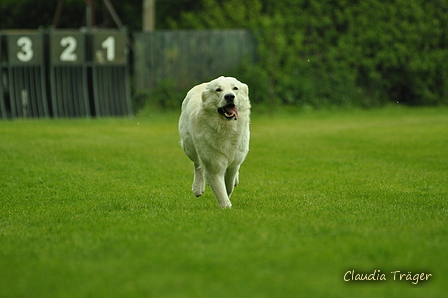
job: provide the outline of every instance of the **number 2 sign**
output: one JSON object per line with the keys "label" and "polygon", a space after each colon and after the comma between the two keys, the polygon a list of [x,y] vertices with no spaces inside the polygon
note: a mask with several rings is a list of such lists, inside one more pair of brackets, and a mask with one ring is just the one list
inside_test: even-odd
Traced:
{"label": "number 2 sign", "polygon": [[77,61],[78,56],[76,52],[75,52],[77,48],[78,43],[75,37],[71,36],[66,36],[61,39],[60,44],[61,46],[65,48],[62,52],[60,56],[60,60],[63,61]]}
{"label": "number 2 sign", "polygon": [[78,31],[71,31],[69,30],[65,31],[52,31],[50,40],[51,62],[56,65],[60,64],[64,65],[69,64],[81,64],[85,62],[85,52],[84,48],[85,40],[84,34]]}

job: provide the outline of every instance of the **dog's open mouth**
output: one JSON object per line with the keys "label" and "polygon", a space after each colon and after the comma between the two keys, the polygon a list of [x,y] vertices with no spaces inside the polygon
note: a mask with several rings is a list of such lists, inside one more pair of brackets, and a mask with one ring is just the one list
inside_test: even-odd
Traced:
{"label": "dog's open mouth", "polygon": [[223,107],[219,108],[218,109],[218,113],[222,115],[227,119],[230,120],[232,119],[237,120],[238,116],[238,112],[237,107],[233,104],[229,104]]}

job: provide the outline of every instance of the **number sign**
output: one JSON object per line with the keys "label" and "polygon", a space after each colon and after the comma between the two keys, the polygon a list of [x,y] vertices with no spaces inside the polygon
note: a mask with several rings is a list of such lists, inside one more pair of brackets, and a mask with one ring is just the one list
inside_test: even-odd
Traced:
{"label": "number sign", "polygon": [[43,62],[42,51],[43,36],[38,33],[27,33],[23,34],[17,33],[7,35],[7,44],[9,63],[12,65],[20,66],[41,64]]}
{"label": "number sign", "polygon": [[94,32],[93,36],[93,40],[94,62],[97,64],[126,64],[126,53],[127,49],[126,40],[126,35],[118,31],[107,31],[103,32]]}
{"label": "number sign", "polygon": [[84,34],[78,31],[62,31],[58,30],[51,32],[50,44],[51,56],[51,62],[56,65],[68,65],[72,64],[75,65],[79,65],[85,62],[84,45]]}

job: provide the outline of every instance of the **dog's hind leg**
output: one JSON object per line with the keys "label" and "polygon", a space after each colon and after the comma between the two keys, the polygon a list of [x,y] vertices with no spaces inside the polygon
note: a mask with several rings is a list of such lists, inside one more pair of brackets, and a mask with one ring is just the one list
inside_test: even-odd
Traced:
{"label": "dog's hind leg", "polygon": [[205,184],[204,173],[203,168],[199,165],[195,163],[194,166],[194,181],[192,187],[193,192],[196,197],[198,197],[202,195],[205,191]]}
{"label": "dog's hind leg", "polygon": [[237,187],[238,181],[238,176],[239,166],[235,166],[237,167],[232,167],[227,169],[225,176],[225,178],[226,190],[229,197],[229,199],[236,185]]}
{"label": "dog's hind leg", "polygon": [[225,181],[224,173],[216,174],[210,174],[206,170],[205,175],[209,184],[215,195],[219,205],[222,208],[231,208],[232,205],[229,199],[226,188]]}
{"label": "dog's hind leg", "polygon": [[234,186],[236,187],[239,183],[239,171],[237,171],[234,181]]}

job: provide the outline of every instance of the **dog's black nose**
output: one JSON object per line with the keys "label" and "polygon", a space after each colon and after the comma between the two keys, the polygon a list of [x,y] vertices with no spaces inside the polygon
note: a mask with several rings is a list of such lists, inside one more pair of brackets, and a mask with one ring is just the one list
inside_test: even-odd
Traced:
{"label": "dog's black nose", "polygon": [[224,97],[225,100],[230,103],[234,103],[233,102],[235,98],[235,95],[233,94],[226,94]]}

